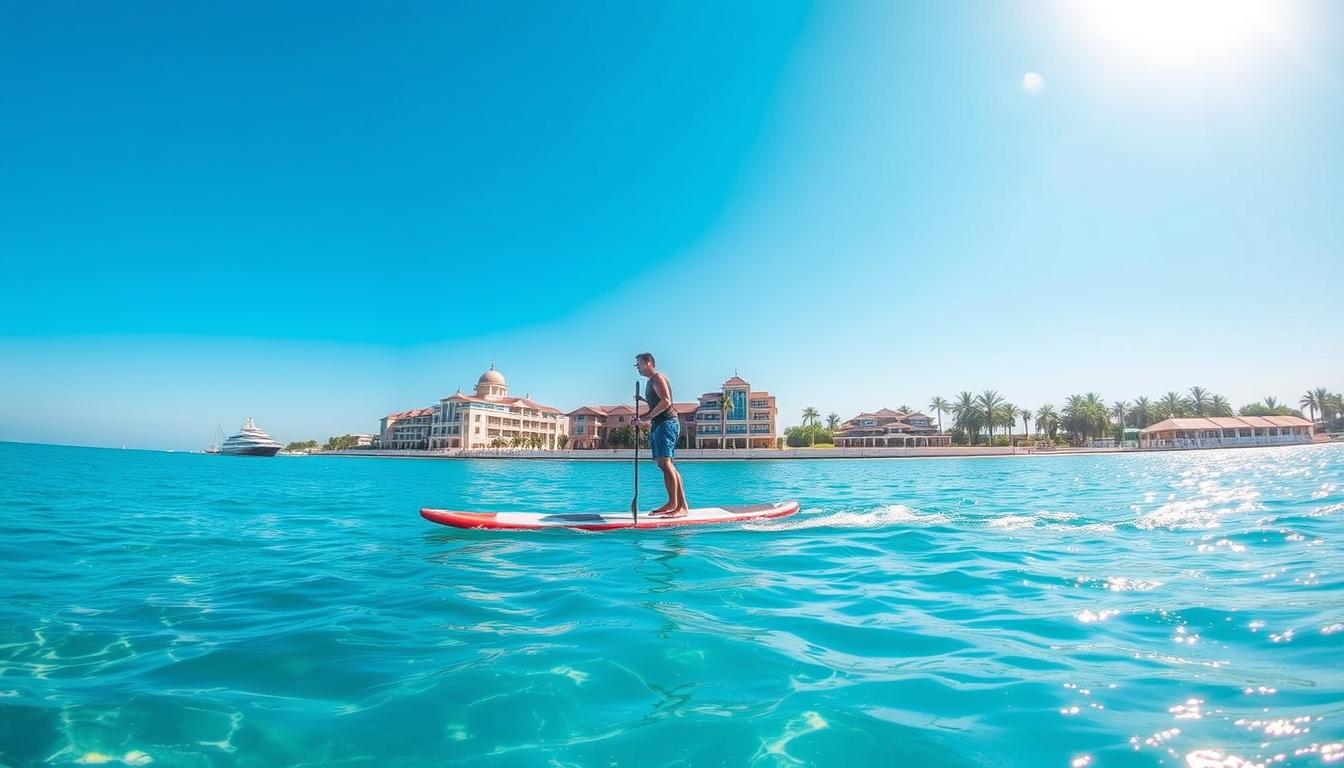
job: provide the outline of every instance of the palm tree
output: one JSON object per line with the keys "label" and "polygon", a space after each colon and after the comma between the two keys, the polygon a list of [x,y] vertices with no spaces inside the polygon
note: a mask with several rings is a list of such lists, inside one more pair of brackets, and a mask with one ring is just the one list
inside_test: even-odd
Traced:
{"label": "palm tree", "polygon": [[1314,391],[1309,390],[1301,399],[1299,403],[1300,407],[1308,409],[1311,414],[1311,421],[1316,422],[1316,413],[1322,404],[1316,396],[1317,392],[1324,392],[1324,388],[1320,388]]}
{"label": "palm tree", "polygon": [[1266,408],[1273,411],[1279,407],[1279,404],[1276,399],[1272,396],[1267,396],[1263,401]]}
{"label": "palm tree", "polygon": [[1018,411],[1018,415],[1021,419],[1024,427],[1024,439],[1030,433],[1029,421],[1032,416],[1032,411],[1028,408],[1023,408]]}
{"label": "palm tree", "polygon": [[826,418],[826,427],[828,430],[833,432],[838,430],[841,425],[840,417],[835,413],[830,413]]}
{"label": "palm tree", "polygon": [[1229,401],[1221,395],[1213,395],[1210,400],[1209,410],[1213,416],[1230,416],[1234,414]]}
{"label": "palm tree", "polygon": [[1325,387],[1320,387],[1313,390],[1313,393],[1318,404],[1318,409],[1320,413],[1322,430],[1325,430],[1327,422],[1331,415],[1334,397]]}
{"label": "palm tree", "polygon": [[950,404],[940,396],[936,396],[931,399],[929,406],[930,410],[935,411],[938,418],[938,430],[941,434],[943,431],[941,423],[942,414],[946,411],[950,410]]}
{"label": "palm tree", "polygon": [[722,419],[721,423],[723,432],[720,443],[721,448],[727,448],[727,423],[728,419],[734,410],[734,406],[729,395],[729,391],[725,389],[721,393],[720,407]]}
{"label": "palm tree", "polygon": [[1184,410],[1185,406],[1185,402],[1177,392],[1173,391],[1169,391],[1159,402],[1159,406],[1165,414],[1165,418],[1172,418],[1181,414]]}
{"label": "palm tree", "polygon": [[980,408],[988,431],[988,444],[992,444],[993,438],[993,431],[996,421],[996,411],[1004,402],[1002,397],[995,390],[985,390],[975,401]]}
{"label": "palm tree", "polygon": [[1120,430],[1121,438],[1123,440],[1126,416],[1129,412],[1129,404],[1125,401],[1121,400],[1114,402],[1110,413],[1115,417],[1118,426]]}
{"label": "palm tree", "polygon": [[1041,432],[1053,439],[1055,435],[1058,423],[1058,415],[1053,406],[1047,404],[1040,407],[1035,414],[1035,421],[1038,432]]}
{"label": "palm tree", "polygon": [[903,413],[910,413],[912,409],[906,404],[901,404],[898,408],[899,411]]}
{"label": "palm tree", "polygon": [[1109,415],[1103,399],[1098,393],[1090,392],[1085,397],[1087,415],[1091,422],[1091,426],[1095,427],[1097,437],[1106,433],[1109,422]]}
{"label": "palm tree", "polygon": [[810,407],[805,408],[802,414],[802,423],[804,427],[816,425],[819,422],[820,416],[819,412],[814,407]]}
{"label": "palm tree", "polygon": [[968,391],[962,391],[951,405],[950,410],[954,417],[956,428],[962,431],[967,435],[968,443],[973,444],[974,438],[978,435],[981,421],[983,417],[983,412],[979,410],[975,397]]}
{"label": "palm tree", "polygon": [[996,411],[996,421],[999,426],[1004,426],[1007,432],[1010,446],[1012,437],[1011,430],[1016,422],[1017,408],[1010,403],[1003,402]]}
{"label": "palm tree", "polygon": [[1195,416],[1205,416],[1208,409],[1211,404],[1209,393],[1201,387],[1197,386],[1190,387],[1188,402]]}
{"label": "palm tree", "polygon": [[1134,404],[1134,411],[1137,415],[1138,427],[1142,428],[1148,426],[1148,421],[1151,404],[1147,397],[1138,397]]}

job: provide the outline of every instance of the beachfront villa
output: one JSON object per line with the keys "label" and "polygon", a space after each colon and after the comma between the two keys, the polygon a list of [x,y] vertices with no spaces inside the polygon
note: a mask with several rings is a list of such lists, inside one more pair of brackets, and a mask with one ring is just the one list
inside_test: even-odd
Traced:
{"label": "beachfront villa", "polygon": [[[569,425],[569,447],[578,450],[588,450],[606,447],[606,442],[611,430],[629,427],[633,423],[634,411],[631,405],[587,405],[568,413]],[[694,438],[696,403],[675,403],[674,407],[681,425],[682,445],[691,445]]]}
{"label": "beachfront villa", "polygon": [[560,437],[568,433],[569,418],[556,408],[535,402],[528,397],[510,397],[505,377],[493,365],[479,377],[473,394],[465,394],[460,389],[452,395],[445,397],[432,409],[433,417],[428,436],[428,447],[433,450],[489,448],[498,439],[511,442],[516,438],[538,438],[542,448],[555,449],[560,447]]}
{"label": "beachfront villa", "polygon": [[694,447],[699,448],[775,448],[777,411],[775,397],[764,391],[752,391],[749,383],[735,374],[723,383],[721,390],[701,395],[694,415]]}
{"label": "beachfront villa", "polygon": [[904,412],[885,408],[873,413],[861,413],[843,423],[840,430],[833,433],[835,447],[927,447],[948,446],[952,443],[950,436],[938,432],[930,417],[920,412]]}
{"label": "beachfront villa", "polygon": [[1170,418],[1142,429],[1139,434],[1139,448],[1198,448],[1231,447],[1309,443],[1313,441],[1314,426],[1312,422],[1299,416],[1237,416],[1233,417],[1210,417]]}
{"label": "beachfront villa", "polygon": [[430,430],[434,417],[435,408],[416,408],[389,414],[380,420],[380,448],[409,450],[426,449],[429,445]]}

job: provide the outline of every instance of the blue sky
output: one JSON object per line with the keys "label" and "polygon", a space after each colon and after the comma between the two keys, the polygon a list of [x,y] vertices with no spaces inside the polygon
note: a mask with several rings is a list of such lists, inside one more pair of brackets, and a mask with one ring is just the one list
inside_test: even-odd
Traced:
{"label": "blue sky", "polygon": [[[1338,290],[1344,270],[1344,6],[1327,3],[1012,3],[468,4],[231,4],[227,9],[168,4],[7,4],[0,18],[0,439],[196,449],[249,415],[283,441],[374,430],[379,416],[469,387],[493,359],[517,392],[565,408],[628,397],[635,351],[656,351],[682,400],[714,388],[735,370],[777,395],[786,425],[807,405],[843,415],[989,387],[1030,408],[1093,389],[1113,401],[1201,385],[1241,403],[1268,395],[1294,400],[1308,387],[1344,388]],[[470,287],[483,274],[509,278],[486,291]]]}

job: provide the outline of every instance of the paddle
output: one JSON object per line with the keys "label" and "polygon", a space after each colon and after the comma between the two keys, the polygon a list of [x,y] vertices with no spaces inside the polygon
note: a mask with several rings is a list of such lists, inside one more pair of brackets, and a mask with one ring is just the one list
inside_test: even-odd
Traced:
{"label": "paddle", "polygon": [[640,435],[639,418],[639,403],[640,399],[639,382],[636,380],[634,388],[635,427],[634,432],[634,459],[633,463],[634,479],[634,493],[630,508],[634,518],[634,524],[638,524],[638,514],[637,510],[638,498],[639,439]]}

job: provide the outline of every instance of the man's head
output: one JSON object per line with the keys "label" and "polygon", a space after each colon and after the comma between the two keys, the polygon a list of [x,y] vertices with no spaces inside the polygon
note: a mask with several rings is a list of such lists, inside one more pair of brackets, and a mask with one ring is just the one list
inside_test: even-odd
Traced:
{"label": "man's head", "polygon": [[648,352],[644,352],[636,355],[636,361],[635,366],[641,375],[647,377],[651,376],[654,370],[655,364],[654,354]]}

